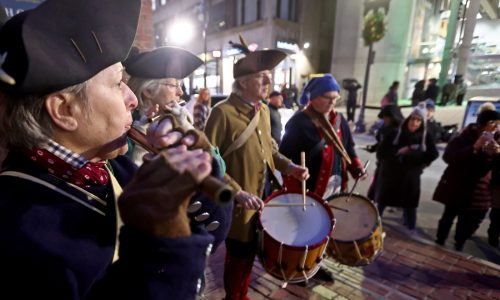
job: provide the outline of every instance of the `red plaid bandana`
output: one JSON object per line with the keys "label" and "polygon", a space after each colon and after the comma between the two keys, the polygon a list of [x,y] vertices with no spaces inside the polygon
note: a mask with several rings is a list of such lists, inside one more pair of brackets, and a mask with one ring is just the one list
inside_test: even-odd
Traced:
{"label": "red plaid bandana", "polygon": [[94,186],[103,186],[107,184],[109,180],[109,175],[106,169],[104,167],[106,162],[93,163],[89,161],[80,168],[73,167],[72,165],[45,149],[39,148],[33,148],[29,154],[31,159],[38,165],[53,175],[64,180],[83,188],[88,188]]}

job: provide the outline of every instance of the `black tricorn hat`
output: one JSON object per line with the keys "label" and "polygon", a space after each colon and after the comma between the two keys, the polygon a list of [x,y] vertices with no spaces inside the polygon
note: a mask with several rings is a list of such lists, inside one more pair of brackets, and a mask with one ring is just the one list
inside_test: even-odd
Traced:
{"label": "black tricorn hat", "polygon": [[140,12],[141,0],[47,0],[34,9],[26,11],[11,18],[0,30],[0,90],[12,93],[26,94],[33,93],[50,93],[85,81],[109,66],[124,60],[127,56],[135,36]]}
{"label": "black tricorn hat", "polygon": [[184,49],[177,47],[167,46],[154,49],[154,50],[131,55],[124,63],[127,73],[135,77],[155,79],[166,78],[172,78],[181,79],[186,77],[199,67],[203,62],[202,60],[192,53]]}
{"label": "black tricorn hat", "polygon": [[266,70],[271,70],[279,64],[287,55],[285,52],[278,50],[274,49],[254,51],[252,53],[248,48],[246,43],[240,35],[240,40],[241,44],[237,44],[230,41],[230,44],[235,48],[242,50],[246,55],[246,56],[238,60],[233,66],[233,77],[236,78],[243,76],[260,72]]}

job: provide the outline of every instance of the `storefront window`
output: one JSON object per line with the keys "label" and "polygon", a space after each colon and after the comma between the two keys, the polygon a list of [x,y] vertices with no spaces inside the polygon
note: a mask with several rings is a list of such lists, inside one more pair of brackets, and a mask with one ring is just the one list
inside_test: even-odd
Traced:
{"label": "storefront window", "polygon": [[297,21],[297,0],[278,0],[278,9],[277,16],[278,18],[287,20],[295,22]]}
{"label": "storefront window", "polygon": [[261,18],[260,9],[261,5],[261,0],[236,0],[236,25],[239,26],[245,24],[253,23]]}

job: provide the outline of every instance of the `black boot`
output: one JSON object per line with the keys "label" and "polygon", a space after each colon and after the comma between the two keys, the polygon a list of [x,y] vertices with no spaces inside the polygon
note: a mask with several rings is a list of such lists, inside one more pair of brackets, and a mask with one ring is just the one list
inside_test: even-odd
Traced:
{"label": "black boot", "polygon": [[320,266],[319,270],[317,272],[314,276],[314,278],[327,282],[331,282],[331,283],[335,282],[333,273],[324,266]]}

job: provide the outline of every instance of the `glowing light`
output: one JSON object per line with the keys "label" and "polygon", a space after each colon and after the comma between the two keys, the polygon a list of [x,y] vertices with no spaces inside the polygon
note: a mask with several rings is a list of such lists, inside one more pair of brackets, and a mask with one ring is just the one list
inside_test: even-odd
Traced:
{"label": "glowing light", "polygon": [[184,44],[190,41],[194,34],[194,27],[193,23],[186,19],[176,19],[170,26],[168,33],[168,39],[171,44],[180,45]]}

